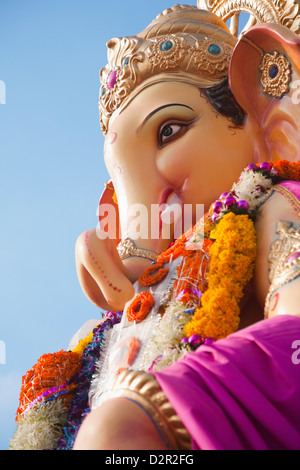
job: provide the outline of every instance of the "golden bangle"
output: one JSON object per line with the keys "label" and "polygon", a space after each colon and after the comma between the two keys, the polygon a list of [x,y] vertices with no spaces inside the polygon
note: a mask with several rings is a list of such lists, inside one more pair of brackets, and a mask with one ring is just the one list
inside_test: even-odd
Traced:
{"label": "golden bangle", "polygon": [[127,370],[120,373],[117,377],[110,394],[110,398],[125,397],[138,403],[150,415],[166,442],[168,443],[170,450],[191,450],[191,439],[190,435],[184,426],[165,394],[160,387],[153,374],[140,371]]}

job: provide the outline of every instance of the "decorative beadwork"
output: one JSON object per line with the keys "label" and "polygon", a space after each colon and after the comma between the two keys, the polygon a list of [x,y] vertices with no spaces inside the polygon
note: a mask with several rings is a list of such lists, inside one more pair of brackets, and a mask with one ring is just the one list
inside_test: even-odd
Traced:
{"label": "decorative beadwork", "polygon": [[231,54],[231,50],[228,46],[227,48],[222,41],[215,39],[206,38],[205,40],[197,42],[194,52],[193,56],[193,60],[197,68],[208,72],[212,75],[217,74],[224,73],[224,77],[226,76]]}
{"label": "decorative beadwork", "polygon": [[149,50],[146,53],[152,65],[162,70],[165,70],[177,68],[184,58],[186,52],[189,47],[186,43],[183,37],[172,35],[168,35],[157,39],[149,46]]}

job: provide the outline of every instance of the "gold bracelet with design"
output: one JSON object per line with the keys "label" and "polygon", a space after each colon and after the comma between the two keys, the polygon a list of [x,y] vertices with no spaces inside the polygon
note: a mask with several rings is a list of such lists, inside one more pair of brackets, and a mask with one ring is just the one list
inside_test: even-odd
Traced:
{"label": "gold bracelet with design", "polygon": [[170,450],[191,450],[191,437],[163,391],[160,387],[153,374],[141,371],[125,370],[118,375],[110,393],[110,398],[123,397],[130,399],[138,404],[150,415],[156,426]]}
{"label": "gold bracelet with design", "polygon": [[292,223],[288,221],[278,221],[276,232],[279,234],[279,238],[272,243],[268,259],[269,263],[269,276],[270,286],[265,305],[265,317],[268,316],[270,301],[272,297],[279,288],[292,281],[300,275],[300,228],[296,229],[294,228]]}
{"label": "gold bracelet with design", "polygon": [[158,256],[154,251],[140,248],[136,246],[135,242],[130,238],[126,238],[120,242],[117,247],[117,250],[121,259],[126,259],[132,257],[139,257],[151,260],[152,261],[156,261]]}

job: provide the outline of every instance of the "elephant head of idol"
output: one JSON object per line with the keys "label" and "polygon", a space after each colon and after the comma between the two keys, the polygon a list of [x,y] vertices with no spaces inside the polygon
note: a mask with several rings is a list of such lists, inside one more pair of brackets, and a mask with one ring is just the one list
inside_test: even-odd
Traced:
{"label": "elephant head of idol", "polygon": [[111,39],[108,43],[108,63],[100,72],[101,84],[99,102],[101,130],[105,136],[104,159],[111,179],[101,197],[99,207],[100,228],[93,232],[89,231],[79,237],[76,248],[77,267],[82,288],[90,299],[102,308],[121,309],[134,293],[133,284],[144,270],[177,238],[201,217],[222,192],[229,190],[244,168],[250,163],[281,158],[299,160],[300,139],[299,134],[300,114],[296,85],[299,80],[300,46],[299,37],[282,26],[274,25],[260,25],[249,30],[239,41],[232,35],[224,22],[214,14],[191,6],[177,5],[161,13],[145,30],[135,36]]}

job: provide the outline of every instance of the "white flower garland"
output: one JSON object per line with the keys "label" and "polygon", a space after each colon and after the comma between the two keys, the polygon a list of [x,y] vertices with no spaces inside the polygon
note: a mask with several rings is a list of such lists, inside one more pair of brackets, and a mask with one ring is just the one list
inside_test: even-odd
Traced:
{"label": "white flower garland", "polygon": [[174,300],[169,303],[163,316],[156,328],[153,335],[146,348],[143,359],[143,370],[150,370],[157,371],[166,367],[181,358],[187,351],[179,347],[179,345],[184,335],[183,332],[185,325],[191,320],[191,315],[194,311],[194,308],[191,312],[186,305],[177,300]]}
{"label": "white flower garland", "polygon": [[17,429],[13,437],[10,441],[9,450],[55,450],[60,437],[62,428],[66,421],[68,410],[64,405],[62,400],[59,397],[54,400],[44,403],[43,402],[36,407],[31,409],[26,415],[27,416],[19,418]]}
{"label": "white flower garland", "polygon": [[[249,210],[254,211],[257,207],[260,202],[261,197],[271,188],[273,184],[270,176],[266,177],[261,172],[250,171],[246,169],[241,174],[240,178],[238,182],[233,184],[231,191],[235,193],[237,202],[243,200],[247,201],[249,205]],[[271,177],[277,175],[273,168],[270,172]]]}

